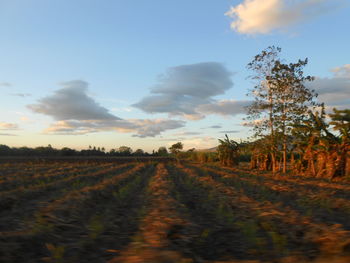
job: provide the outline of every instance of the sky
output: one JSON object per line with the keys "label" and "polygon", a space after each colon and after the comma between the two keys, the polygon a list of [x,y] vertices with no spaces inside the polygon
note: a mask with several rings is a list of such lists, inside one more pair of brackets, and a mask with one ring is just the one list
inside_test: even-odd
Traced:
{"label": "sky", "polygon": [[253,98],[245,95],[255,84],[248,78],[251,74],[246,65],[258,54],[269,46],[275,45],[282,48],[281,56],[288,62],[295,62],[299,59],[309,58],[304,74],[315,76],[315,81],[307,84],[319,94],[318,101],[325,102],[327,107],[350,108],[350,0],[165,0],[0,0],[0,143],[15,147],[26,146],[33,147],[51,145],[57,148],[68,147],[85,150],[90,145],[110,149],[125,145],[135,150],[141,148],[149,152],[162,146],[168,147],[181,140],[186,148],[204,149],[216,146],[225,133],[235,140],[245,139],[252,135],[248,127],[243,126],[245,116],[245,108]]}

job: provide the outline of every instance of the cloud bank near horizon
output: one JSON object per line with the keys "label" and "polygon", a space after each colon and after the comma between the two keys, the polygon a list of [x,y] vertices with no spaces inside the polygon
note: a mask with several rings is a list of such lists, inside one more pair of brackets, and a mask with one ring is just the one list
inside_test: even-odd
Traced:
{"label": "cloud bank near horizon", "polygon": [[0,130],[18,130],[19,128],[17,124],[13,123],[4,122],[0,122]]}
{"label": "cloud bank near horizon", "polygon": [[[5,122],[0,122],[0,136],[17,136],[16,134],[10,133],[6,133],[9,131],[14,131],[19,129],[19,128],[18,124]],[[2,132],[2,131],[6,131],[7,132]]]}
{"label": "cloud bank near horizon", "polygon": [[335,107],[339,109],[350,108],[350,64],[346,64],[344,65],[330,70],[334,74],[332,78],[322,77],[316,77],[314,81],[308,83],[307,86],[308,88],[313,89],[319,94],[318,99],[320,102],[324,102],[327,108],[333,108]]}
{"label": "cloud bank near horizon", "polygon": [[154,137],[168,130],[184,127],[185,122],[180,120],[156,119],[132,119],[124,120],[112,114],[105,108],[97,103],[93,98],[89,97],[87,93],[88,89],[88,83],[81,80],[76,80],[62,83],[63,88],[56,90],[53,94],[40,99],[34,104],[27,105],[27,108],[34,112],[46,115],[52,117],[56,122],[43,131],[48,134],[75,135],[80,135],[90,133],[106,131],[114,131],[126,133],[135,133],[133,136],[142,138],[147,137]]}

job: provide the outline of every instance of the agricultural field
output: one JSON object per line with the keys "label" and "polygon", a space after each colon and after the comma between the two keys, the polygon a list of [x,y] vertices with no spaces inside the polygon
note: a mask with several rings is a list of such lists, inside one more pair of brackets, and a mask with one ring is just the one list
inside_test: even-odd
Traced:
{"label": "agricultural field", "polygon": [[0,262],[112,262],[192,263],[211,262],[279,262],[283,263],[302,262],[350,262],[350,183],[306,177],[292,176],[277,177],[270,174],[241,168],[222,167],[217,164],[204,164],[149,158],[149,160],[133,160],[77,159],[73,161],[59,160],[42,161],[0,162]]}

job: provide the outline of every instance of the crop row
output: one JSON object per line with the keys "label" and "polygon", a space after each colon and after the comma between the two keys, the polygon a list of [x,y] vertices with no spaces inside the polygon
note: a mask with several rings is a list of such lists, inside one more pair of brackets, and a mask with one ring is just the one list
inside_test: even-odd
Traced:
{"label": "crop row", "polygon": [[281,207],[291,207],[301,213],[312,217],[314,220],[331,224],[336,223],[341,224],[348,230],[350,230],[350,200],[345,198],[349,198],[349,194],[338,193],[334,190],[331,191],[326,189],[312,188],[305,186],[282,181],[278,183],[269,178],[259,176],[247,175],[243,175],[232,172],[228,172],[206,167],[204,169],[196,167],[211,174],[226,184],[233,186],[246,192],[248,196],[262,202],[267,201],[281,205]]}
{"label": "crop row", "polygon": [[[302,260],[309,260],[316,257],[331,257],[345,253],[349,246],[350,238],[349,233],[345,231],[338,225],[329,226],[311,221],[309,218],[301,216],[298,212],[287,208],[281,211],[278,206],[268,202],[260,202],[249,197],[239,189],[216,180],[204,170],[187,168],[182,166],[178,166],[178,172],[186,172],[180,177],[186,187],[187,192],[193,191],[192,196],[185,196],[184,200],[187,200],[188,206],[202,212],[206,219],[204,225],[208,223],[206,218],[213,218],[213,222],[219,223],[222,227],[221,231],[210,226],[204,235],[208,241],[207,245],[218,242],[215,238],[223,240],[217,247],[225,250],[217,254],[207,256],[214,258],[222,257],[225,253],[249,259],[253,257],[261,259],[281,258],[288,257],[296,258],[295,261]],[[235,242],[235,246],[227,246],[230,242]],[[216,233],[221,233],[222,238]],[[193,204],[193,200],[198,201]]]}
{"label": "crop row", "polygon": [[26,188],[18,188],[7,192],[3,192],[0,197],[0,207],[2,208],[0,214],[0,231],[11,231],[17,229],[22,229],[21,225],[27,225],[27,221],[33,216],[33,214],[38,208],[46,206],[46,204],[52,202],[68,192],[74,190],[78,190],[84,187],[97,183],[102,180],[106,180],[110,177],[120,173],[133,166],[132,164],[126,164],[104,169],[100,169],[97,171],[92,167],[92,171],[86,171],[82,174],[78,173],[66,178],[64,178],[58,181]]}
{"label": "crop row", "polygon": [[245,177],[257,177],[266,179],[278,183],[276,184],[287,182],[296,185],[306,186],[316,190],[332,190],[343,191],[344,193],[348,193],[350,189],[350,185],[349,182],[331,180],[323,178],[318,178],[301,176],[291,175],[274,175],[270,172],[251,170],[239,168],[225,167],[220,167],[217,165],[205,165],[208,167],[215,168],[213,169],[229,172]]}
{"label": "crop row", "polygon": [[107,164],[103,164],[91,166],[79,165],[67,167],[61,167],[56,169],[52,168],[44,172],[39,172],[31,174],[18,176],[6,177],[2,180],[0,180],[0,191],[4,192],[5,191],[9,191],[13,189],[22,189],[30,187],[43,185],[59,180],[70,177],[70,176],[80,174],[87,172],[91,172],[96,171],[102,168],[106,168],[116,166],[112,164],[108,163]]}
{"label": "crop row", "polygon": [[[14,163],[6,163],[0,164],[0,180],[7,180],[13,178],[18,178],[30,176],[40,173],[43,173],[49,171],[56,171],[57,167],[61,167],[58,169],[63,169],[67,167],[71,167],[72,165],[73,164],[67,163],[41,163],[43,164],[37,163],[33,164],[29,163],[18,163],[12,162]],[[77,164],[73,165],[77,166]]]}
{"label": "crop row", "polygon": [[138,215],[142,201],[142,192],[154,170],[152,165],[139,164],[133,168],[105,179],[92,186],[87,186],[79,190],[69,192],[36,212],[34,221],[30,222],[28,231],[8,233],[5,239],[0,239],[1,245],[0,255],[3,255],[3,262],[38,262],[42,260],[53,262],[105,262],[106,258],[110,257],[114,254],[107,251],[108,246],[115,248],[117,244],[123,245],[129,242],[129,232],[136,228]]}

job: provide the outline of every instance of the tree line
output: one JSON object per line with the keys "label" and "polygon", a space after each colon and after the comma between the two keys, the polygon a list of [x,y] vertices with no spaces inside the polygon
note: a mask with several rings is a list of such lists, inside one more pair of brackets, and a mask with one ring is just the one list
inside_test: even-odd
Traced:
{"label": "tree line", "polygon": [[108,151],[103,147],[90,146],[86,149],[78,150],[67,147],[64,147],[60,149],[56,149],[49,144],[48,146],[42,146],[33,148],[27,147],[10,147],[4,144],[0,144],[0,156],[38,156],[42,157],[49,156],[111,156],[119,157],[117,156],[134,156],[141,157],[154,156],[167,157],[171,155],[177,155],[183,148],[183,144],[180,142],[178,142],[169,147],[169,150],[164,146],[159,147],[158,150],[153,150],[152,153],[145,152],[144,150],[139,148],[134,151],[131,147],[125,146],[120,146],[120,147],[111,149]]}
{"label": "tree line", "polygon": [[167,156],[169,151],[164,147],[159,147],[158,151],[154,151],[151,153],[145,152],[144,150],[140,149],[133,151],[131,147],[125,146],[121,146],[117,148],[106,151],[104,147],[89,146],[89,148],[87,149],[78,150],[67,147],[64,147],[60,149],[53,148],[51,145],[32,148],[28,147],[10,147],[6,145],[0,145],[0,156],[39,156],[43,157],[48,156],[145,156]]}

